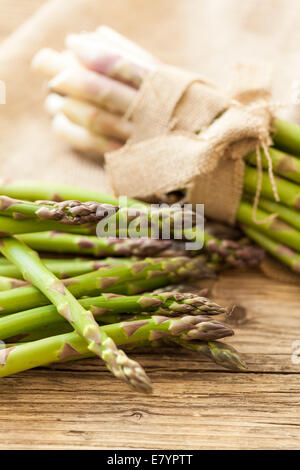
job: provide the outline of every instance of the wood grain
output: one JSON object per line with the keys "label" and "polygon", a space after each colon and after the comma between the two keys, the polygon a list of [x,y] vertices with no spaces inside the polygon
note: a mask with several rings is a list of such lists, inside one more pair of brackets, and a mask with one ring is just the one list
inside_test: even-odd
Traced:
{"label": "wood grain", "polygon": [[249,365],[249,373],[236,373],[226,372],[203,358],[189,352],[166,348],[149,353],[141,353],[132,355],[144,365],[154,383],[154,396],[146,397],[132,393],[124,386],[112,378],[98,360],[89,360],[54,366],[50,369],[39,369],[2,379],[0,395],[0,448],[83,449],[218,449],[296,449],[300,443],[300,414],[298,406],[300,389],[300,366],[291,362],[291,343],[300,338],[299,326],[299,309],[300,293],[297,286],[283,285],[267,279],[257,272],[238,273],[229,272],[215,283],[212,290],[218,300],[247,306],[247,314],[230,343],[238,347]]}
{"label": "wood grain", "polygon": [[[300,415],[299,406],[300,384],[300,364],[292,364],[292,342],[300,339],[300,291],[297,287],[268,280],[259,273],[254,271],[243,273],[229,272],[212,286],[213,297],[224,304],[238,304],[246,307],[246,316],[240,319],[236,335],[230,342],[242,352],[249,366],[249,372],[236,374],[222,370],[205,359],[188,352],[168,348],[150,353],[141,353],[132,355],[145,366],[154,384],[154,395],[149,398],[132,393],[120,383],[114,380],[97,359],[65,364],[54,367],[34,370],[1,380],[0,397],[0,449],[236,449],[294,449],[300,446]],[[0,0],[0,41],[6,37],[42,4],[44,0]]]}

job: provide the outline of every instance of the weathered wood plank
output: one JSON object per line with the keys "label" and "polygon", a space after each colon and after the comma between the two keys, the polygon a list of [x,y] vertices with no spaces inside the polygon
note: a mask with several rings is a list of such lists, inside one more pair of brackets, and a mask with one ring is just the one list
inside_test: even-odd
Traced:
{"label": "weathered wood plank", "polygon": [[299,376],[291,373],[288,377],[278,374],[238,374],[195,372],[157,371],[150,374],[155,384],[155,394],[151,397],[140,396],[129,392],[105,373],[85,372],[49,372],[41,370],[35,371],[2,381],[0,401],[0,448],[14,447],[19,448],[138,448],[152,449],[233,448],[272,448],[285,449],[298,447],[300,439],[300,420],[295,411],[298,406],[300,387]]}

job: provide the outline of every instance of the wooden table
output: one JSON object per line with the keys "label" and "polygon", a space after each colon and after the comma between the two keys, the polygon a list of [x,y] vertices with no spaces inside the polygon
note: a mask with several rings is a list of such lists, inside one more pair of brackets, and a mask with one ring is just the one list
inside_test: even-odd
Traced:
{"label": "wooden table", "polygon": [[[300,443],[300,364],[296,357],[292,357],[292,343],[300,339],[300,291],[298,287],[269,280],[257,272],[234,273],[229,272],[213,285],[212,293],[215,299],[226,304],[236,303],[247,307],[246,316],[240,319],[235,338],[229,341],[243,353],[249,367],[249,373],[233,373],[222,370],[208,361],[189,352],[173,350],[155,351],[151,354],[135,354],[148,371],[154,385],[154,395],[145,397],[132,393],[124,386],[112,378],[98,360],[89,360],[78,363],[71,363],[51,369],[38,369],[1,380],[0,403],[0,449],[72,449],[76,448],[95,449],[256,449],[289,449],[298,448]],[[41,4],[43,0],[2,0],[0,6],[0,39],[2,39]]]}

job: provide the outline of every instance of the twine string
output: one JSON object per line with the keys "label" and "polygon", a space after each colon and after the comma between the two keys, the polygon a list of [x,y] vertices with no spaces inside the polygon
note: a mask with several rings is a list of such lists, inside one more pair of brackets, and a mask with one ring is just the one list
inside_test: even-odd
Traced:
{"label": "twine string", "polygon": [[255,195],[252,210],[252,219],[255,224],[259,225],[268,223],[273,221],[278,215],[274,213],[263,219],[257,219],[256,213],[259,205],[259,201],[261,193],[262,187],[263,173],[260,144],[262,147],[265,155],[267,159],[268,165],[268,171],[270,182],[275,200],[280,201],[273,172],[272,161],[269,151],[264,139],[260,139],[260,143],[257,144],[256,149],[256,157],[258,177]]}

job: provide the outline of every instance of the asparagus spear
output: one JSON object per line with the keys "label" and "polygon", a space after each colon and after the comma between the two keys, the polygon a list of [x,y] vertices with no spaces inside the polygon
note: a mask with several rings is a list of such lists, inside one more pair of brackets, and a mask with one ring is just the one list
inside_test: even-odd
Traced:
{"label": "asparagus spear", "polygon": [[122,351],[118,350],[115,344],[112,340],[106,333],[99,329],[95,320],[91,312],[84,309],[72,294],[65,287],[59,279],[50,272],[42,262],[36,253],[24,244],[16,239],[7,237],[0,240],[0,250],[2,254],[8,258],[11,262],[15,263],[22,272],[24,279],[28,280],[38,287],[43,294],[56,306],[58,312],[68,321],[87,344],[87,348],[95,354],[102,358],[109,370],[118,378],[126,382],[134,389],[141,392],[151,392],[151,385],[145,373],[139,364],[129,359]]}
{"label": "asparagus spear", "polygon": [[48,48],[44,48],[39,51],[35,56],[32,62],[32,67],[45,75],[49,78],[53,77],[68,67],[75,68],[80,67],[80,64],[76,58],[76,56],[69,51],[64,51],[60,53],[52,49]]}
{"label": "asparagus spear", "polygon": [[[295,229],[284,222],[276,219],[263,223],[257,224],[252,218],[252,206],[248,202],[242,201],[239,206],[237,215],[237,219],[240,223],[251,227],[271,238],[278,241],[283,244],[295,249],[295,250],[299,250],[300,244],[300,233]],[[257,209],[256,216],[258,220],[265,220],[270,215],[260,209]]]}
{"label": "asparagus spear", "polygon": [[19,279],[9,277],[0,275],[0,290],[1,292],[4,291],[21,287],[26,286],[28,283]]}
{"label": "asparagus spear", "polygon": [[95,233],[95,225],[86,225],[78,226],[63,224],[55,221],[49,220],[35,220],[31,219],[25,220],[16,220],[10,217],[0,215],[0,237],[10,235],[26,233],[35,232],[49,231],[50,230],[74,233],[86,235]]}
{"label": "asparagus spear", "polygon": [[247,244],[242,244],[238,242],[231,240],[220,240],[205,232],[204,236],[205,238],[205,247],[207,251],[213,254],[218,256],[221,260],[231,266],[241,268],[254,267],[259,265],[263,259],[265,253],[261,249],[251,245]]}
{"label": "asparagus spear", "polygon": [[[300,183],[300,159],[286,153],[273,148],[268,149],[272,162],[272,166],[274,173],[275,173],[297,183]],[[248,163],[256,165],[256,152],[252,152],[245,158]],[[263,150],[261,152],[262,159],[261,160],[263,169],[268,169],[268,161],[265,154]]]}
{"label": "asparagus spear", "polygon": [[[134,55],[130,54],[131,60],[124,58],[124,55],[120,55],[117,49],[107,41],[99,40],[96,33],[86,33],[84,34],[76,34],[68,35],[66,39],[66,46],[75,53],[78,59],[89,69],[104,75],[110,76],[116,80],[122,82],[127,83],[136,88],[139,88],[147,72],[141,63],[141,60],[137,60]],[[154,58],[153,59],[153,63],[155,63]]]}
{"label": "asparagus spear", "polygon": [[[231,345],[218,341],[208,341],[210,342],[185,340],[178,336],[152,341],[147,340],[137,342],[123,346],[126,350],[135,351],[136,349],[148,347],[153,348],[165,344],[175,344],[184,348],[204,355],[220,366],[233,371],[241,371],[243,372],[247,370],[247,366],[236,350]],[[69,333],[70,325],[66,324],[63,329],[61,324],[46,328],[18,337],[12,338],[12,342],[18,344],[7,344],[7,348],[18,345],[19,342],[24,342],[35,341],[60,334]],[[91,353],[87,353],[75,357],[71,357],[59,362],[66,362],[72,360],[78,360],[91,357]]]}
{"label": "asparagus spear", "polygon": [[[108,292],[120,294],[136,294],[140,292],[144,292],[176,282],[186,278],[204,278],[213,277],[214,273],[206,264],[206,260],[205,256],[200,256],[192,259],[185,257],[180,257],[169,259],[147,258],[142,261],[123,263],[117,266],[106,268],[102,268],[96,271],[72,278],[64,281],[71,293],[77,298],[84,296],[98,295],[102,292]],[[47,299],[36,287],[30,286],[3,292],[0,292],[0,313],[4,315],[45,305],[49,303]]]}
{"label": "asparagus spear", "polygon": [[[133,321],[107,325],[99,328],[100,334],[104,334],[117,344],[122,345],[148,340],[152,341],[158,338],[182,335],[183,339],[190,336],[202,338],[210,336],[210,331],[215,331],[219,330],[219,335],[229,336],[233,334],[232,330],[225,326],[222,327],[215,322],[210,322],[204,317],[186,317],[171,319],[167,317],[156,316],[138,321]],[[19,372],[36,367],[78,356],[86,355],[92,352],[87,346],[87,343],[75,332],[73,332],[32,342],[20,344],[0,351],[0,361],[2,365],[0,369],[0,377],[4,377]]]}
{"label": "asparagus spear", "polygon": [[[150,312],[160,315],[169,316],[176,316],[184,314],[197,315],[200,313],[208,315],[216,315],[226,313],[226,309],[206,298],[198,296],[194,294],[182,293],[163,292],[158,295],[154,295],[148,294],[128,297],[110,294],[78,300],[82,307],[91,311],[95,319],[102,323],[113,322],[117,322],[120,314]],[[0,340],[21,334],[27,331],[33,331],[38,330],[43,327],[65,323],[65,319],[59,315],[54,305],[49,305],[20,312],[0,318]]]}
{"label": "asparagus spear", "polygon": [[279,219],[283,220],[283,221],[299,230],[300,228],[300,216],[299,211],[285,206],[285,205],[273,201],[267,200],[269,199],[260,198],[259,203],[259,207],[264,210],[272,214],[277,214]]}
{"label": "asparagus spear", "polygon": [[241,239],[242,237],[242,232],[238,229],[240,228],[230,226],[223,223],[218,222],[210,220],[206,220],[205,223],[205,231],[207,234],[217,238],[221,240],[230,240],[237,241]]}
{"label": "asparagus spear", "polygon": [[94,134],[87,129],[73,122],[62,113],[58,113],[52,120],[52,129],[60,138],[70,145],[76,150],[83,152],[97,159],[102,158],[105,152],[111,152],[119,149],[122,145],[119,141],[109,137]]}
{"label": "asparagus spear", "polygon": [[[90,236],[81,237],[56,231],[45,231],[57,222],[39,221],[33,224],[31,220],[23,221],[12,220],[10,217],[2,217],[3,224],[0,216],[1,229],[5,230],[2,234],[4,235],[16,233],[21,233],[20,239],[22,240],[34,249],[59,252],[78,253],[91,254],[97,256],[106,256],[107,254],[128,256],[132,255],[143,256],[153,255],[169,247],[171,241],[145,238],[125,239],[106,238]],[[242,247],[238,244],[230,241],[221,241],[204,232],[204,241],[207,245],[208,250],[217,254],[231,265],[236,266],[245,266],[257,264],[259,262],[262,255],[261,251],[253,247]],[[134,212],[138,225],[140,218],[140,214],[145,215],[159,225],[162,220],[167,220],[171,227],[176,223],[176,216],[179,220],[182,215],[181,211],[170,208],[170,210],[162,210],[152,214],[145,213],[138,211]],[[59,229],[76,231],[77,226],[61,225]],[[127,209],[121,209],[121,218],[125,225],[125,219],[128,214]],[[39,229],[44,231],[39,233],[27,233]],[[185,229],[186,236],[189,232],[189,229]],[[129,219],[132,223],[132,217],[129,213]],[[121,222],[118,217],[116,223]],[[202,233],[199,233],[199,237],[203,237]],[[91,228],[86,230],[91,232]]]}
{"label": "asparagus spear", "polygon": [[109,136],[122,142],[126,141],[132,133],[132,126],[130,122],[125,120],[114,114],[108,112],[90,104],[70,97],[63,97],[52,92],[47,98],[45,104],[46,110],[53,116],[59,113],[63,113],[68,119],[74,123],[87,129],[92,133],[99,135]]}
{"label": "asparagus spear", "polygon": [[147,51],[138,45],[134,42],[123,36],[119,33],[113,29],[105,25],[101,25],[101,26],[97,28],[95,33],[97,40],[103,42],[110,44],[130,57],[134,57],[138,60],[149,64],[150,63],[157,62],[157,59],[151,54]]}
{"label": "asparagus spear", "polygon": [[95,224],[103,219],[108,215],[113,214],[119,210],[119,207],[95,202],[82,202],[73,200],[60,202],[49,201],[31,202],[14,199],[4,195],[0,195],[0,212],[4,215],[26,218],[41,220],[49,220],[58,222],[62,224],[73,225]]}
{"label": "asparagus spear", "polygon": [[288,266],[294,271],[298,273],[300,272],[300,255],[287,246],[274,240],[270,238],[265,234],[260,232],[254,228],[244,225],[242,227],[247,236],[252,239],[261,246],[268,252],[273,256]]}
{"label": "asparagus spear", "polygon": [[[44,259],[42,260],[50,271],[54,274],[61,279],[68,278],[76,276],[100,269],[102,267],[106,267],[115,264],[122,264],[123,258],[119,259],[113,258],[107,258],[100,261],[98,260],[85,260],[81,258],[76,258],[74,259]],[[22,279],[22,273],[16,266],[12,264],[7,261],[7,263],[0,263],[0,276],[11,277],[17,279]]]}
{"label": "asparagus spear", "polygon": [[276,118],[273,124],[274,130],[273,139],[276,145],[286,151],[296,155],[300,155],[300,129],[299,125]]}
{"label": "asparagus spear", "polygon": [[72,200],[60,202],[49,201],[31,202],[12,198],[4,195],[0,196],[0,212],[5,215],[15,215],[40,220],[53,220],[62,224],[71,225],[78,225],[95,224],[104,220],[111,223],[115,222],[114,230],[118,230],[119,235],[123,235],[122,231],[125,231],[125,237],[131,229],[139,228],[139,238],[143,233],[144,228],[147,236],[150,229],[149,222],[156,225],[156,227],[161,229],[167,225],[170,230],[182,232],[183,221],[186,229],[188,222],[190,227],[194,227],[197,221],[197,214],[192,211],[188,211],[179,206],[167,207],[159,207],[148,210],[146,207],[138,210],[133,208],[123,207],[119,210],[119,207],[111,205],[94,202],[83,202]]}
{"label": "asparagus spear", "polygon": [[[8,217],[2,217],[1,229],[5,230],[2,235],[21,233],[20,239],[35,249],[58,252],[86,254],[97,256],[116,255],[135,256],[150,256],[167,249],[170,245],[170,241],[146,238],[107,238],[91,236],[78,236],[57,231],[48,231],[55,222],[39,221],[33,225],[32,221],[19,221],[13,220]],[[263,252],[254,247],[242,246],[231,241],[221,241],[205,232],[198,232],[197,237],[202,238],[208,250],[235,267],[242,267],[259,264]],[[151,219],[158,228],[161,223],[167,222],[172,230],[172,226],[176,225],[176,220],[180,220],[182,216],[182,211],[171,208],[167,210],[163,209],[152,213],[140,211],[134,211],[134,216],[127,212],[127,208],[119,210],[120,217],[116,214],[116,224],[123,224],[127,235],[126,221],[132,223],[132,217],[136,218],[136,225],[145,216],[148,220]],[[64,227],[68,230],[77,230],[76,226],[62,225],[58,228]],[[43,232],[29,233],[40,228],[40,223],[49,224],[42,227]],[[192,231],[185,228],[184,233],[187,237]],[[191,219],[193,224],[193,213]]]}
{"label": "asparagus spear", "polygon": [[82,236],[60,232],[49,232],[27,233],[18,237],[32,248],[41,251],[60,253],[75,253],[92,255],[98,257],[104,257],[108,255],[119,256],[152,256],[170,247],[171,243],[169,240],[162,240],[146,238],[137,238],[133,239],[127,238],[122,239],[120,238],[88,236]]}
{"label": "asparagus spear", "polygon": [[50,80],[49,85],[50,90],[63,95],[70,95],[81,100],[90,102],[107,110],[113,113],[124,114],[127,110],[135,97],[136,94],[134,89],[126,85],[94,72],[81,67],[65,69]]}
{"label": "asparagus spear", "polygon": [[[111,195],[88,189],[77,186],[68,185],[53,183],[41,182],[37,180],[6,180],[0,180],[0,194],[17,199],[23,199],[31,201],[42,200],[48,200],[60,202],[67,200],[78,200],[84,202],[92,201],[118,206],[118,199]],[[139,203],[137,200],[127,199],[127,205],[135,205]]]}
{"label": "asparagus spear", "polygon": [[[16,341],[27,342],[45,337],[53,336],[59,334],[72,331],[72,327],[68,323],[57,322],[46,324],[41,324],[38,328],[36,324],[31,328],[30,322],[26,317],[21,332],[15,333],[19,327],[19,323],[15,329],[9,320],[19,314],[15,314],[8,317],[8,322],[5,316],[0,321],[3,328],[3,334],[1,331],[1,336],[8,341]],[[226,325],[207,316],[201,315],[194,315],[194,321],[191,320],[191,316],[176,317],[176,319],[180,319],[183,321],[177,324],[180,334],[184,332],[184,336],[187,341],[191,339],[212,340],[233,335],[232,330]],[[131,323],[135,326],[137,322],[148,320],[147,314],[142,314],[133,318],[127,315],[121,314],[114,315],[105,315],[101,318],[100,325],[111,324],[116,322]],[[156,316],[162,318],[166,319],[167,317]],[[14,333],[11,336],[10,331]]]}
{"label": "asparagus spear", "polygon": [[[296,184],[286,180],[280,177],[274,177],[278,193],[281,203],[285,204],[290,207],[300,210],[300,187]],[[244,190],[251,194],[256,194],[256,190],[258,182],[258,170],[247,165],[245,169],[244,182]],[[271,183],[268,176],[267,172],[263,171],[262,174],[262,181],[261,196],[272,200],[274,199],[273,190]]]}
{"label": "asparagus spear", "polygon": [[173,338],[169,340],[187,349],[203,354],[209,358],[214,362],[219,365],[225,368],[236,371],[247,371],[247,366],[238,353],[233,347],[227,344],[217,341],[204,342],[196,341],[187,341],[181,338]]}

